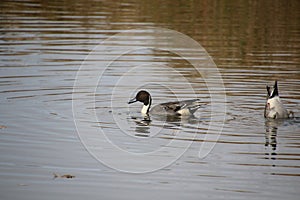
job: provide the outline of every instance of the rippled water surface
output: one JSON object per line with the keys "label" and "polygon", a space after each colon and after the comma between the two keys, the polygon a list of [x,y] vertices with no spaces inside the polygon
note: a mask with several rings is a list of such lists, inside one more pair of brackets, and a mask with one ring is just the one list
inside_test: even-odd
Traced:
{"label": "rippled water surface", "polygon": [[[8,1],[1,1],[0,42],[0,196],[3,199],[149,199],[298,199],[300,180],[300,46],[299,1],[115,1],[36,1]],[[153,104],[199,97],[204,104],[192,117],[172,117],[144,116],[140,114],[141,104],[126,104],[141,88],[152,92]],[[286,107],[294,112],[295,118],[277,121],[264,119],[263,112],[266,99],[266,84],[271,84],[278,79],[281,98]],[[172,37],[158,30],[174,31],[187,35],[182,38]],[[183,39],[189,38],[203,46],[200,50]],[[135,156],[142,155],[142,159]]]}

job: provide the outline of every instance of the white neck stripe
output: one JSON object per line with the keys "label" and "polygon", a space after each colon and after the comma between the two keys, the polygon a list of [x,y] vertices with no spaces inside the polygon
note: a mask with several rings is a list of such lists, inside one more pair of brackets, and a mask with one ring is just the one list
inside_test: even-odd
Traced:
{"label": "white neck stripe", "polygon": [[143,114],[147,114],[148,113],[150,109],[151,103],[152,100],[150,96],[149,95],[149,99],[148,103],[149,101],[148,105],[143,105],[143,107],[141,111]]}
{"label": "white neck stripe", "polygon": [[147,114],[148,112],[148,110],[150,106],[150,104],[146,105],[143,105],[143,107],[141,111],[143,114]]}

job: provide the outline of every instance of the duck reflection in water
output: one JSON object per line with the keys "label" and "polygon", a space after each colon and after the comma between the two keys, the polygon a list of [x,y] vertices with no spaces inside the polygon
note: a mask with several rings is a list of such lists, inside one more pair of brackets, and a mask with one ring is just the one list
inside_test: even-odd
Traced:
{"label": "duck reflection in water", "polygon": [[265,121],[266,132],[265,135],[265,147],[267,148],[271,148],[271,152],[270,154],[274,156],[276,155],[277,141],[277,133],[278,127],[282,124],[282,120],[271,120],[269,119]]}
{"label": "duck reflection in water", "polygon": [[143,119],[140,119],[136,117],[131,117],[131,119],[133,119],[136,124],[135,132],[136,132],[135,136],[140,137],[149,137],[150,133],[150,129],[149,126],[151,122],[150,117],[147,115],[145,115]]}
{"label": "duck reflection in water", "polygon": [[182,127],[194,124],[194,125],[200,123],[199,119],[193,115],[185,116],[172,115],[158,116],[151,116],[147,114],[143,114],[142,117],[135,116],[131,116],[131,118],[135,123],[136,124],[135,131],[136,132],[135,136],[142,137],[150,137],[151,133],[151,131],[150,127],[159,127],[164,129],[176,131],[176,130],[180,130],[183,128]]}

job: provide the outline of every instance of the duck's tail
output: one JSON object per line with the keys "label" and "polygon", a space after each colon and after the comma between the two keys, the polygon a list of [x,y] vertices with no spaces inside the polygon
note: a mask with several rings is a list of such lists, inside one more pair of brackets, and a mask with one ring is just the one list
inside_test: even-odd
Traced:
{"label": "duck's tail", "polygon": [[201,102],[201,100],[199,99],[195,99],[191,100],[187,100],[192,102],[187,103],[187,107],[189,110],[191,114],[193,114],[202,106],[206,104],[206,103]]}

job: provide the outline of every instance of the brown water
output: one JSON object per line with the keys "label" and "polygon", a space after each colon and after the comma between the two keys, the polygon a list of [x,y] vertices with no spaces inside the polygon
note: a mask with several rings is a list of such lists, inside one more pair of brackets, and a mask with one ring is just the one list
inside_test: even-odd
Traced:
{"label": "brown water", "polygon": [[[128,1],[67,1],[1,1],[0,44],[0,150],[0,199],[7,199],[163,199],[299,199],[300,171],[300,50],[300,1]],[[203,102],[211,102],[213,94],[222,95],[222,88],[208,88],[206,73],[199,73],[186,59],[175,52],[185,52],[186,58],[203,62],[199,69],[204,72],[213,68],[211,60],[207,65],[205,52],[201,51],[200,55],[192,48],[177,46],[177,40],[170,42],[167,36],[153,31],[165,28],[183,33],[202,45],[214,61],[222,77],[226,94],[226,111],[225,120],[215,112],[211,113],[214,104],[208,103],[197,111],[195,118],[183,119],[161,119],[151,115],[151,121],[143,119],[139,112],[141,104],[127,106],[127,102],[139,88],[145,88],[151,92],[154,104],[171,100],[200,97]],[[275,80],[279,81],[279,92],[286,107],[295,113],[296,119],[280,121],[267,121],[262,117],[266,94],[265,85]],[[130,157],[117,157],[118,170],[102,160],[116,160],[114,149],[98,138],[99,134],[92,132],[93,128],[103,131],[108,139],[121,148],[134,153],[147,153],[167,147],[157,155],[137,165],[129,161]],[[84,85],[75,85],[79,68],[84,74]],[[75,179],[53,178],[53,173],[74,175]],[[149,173],[132,174],[119,171],[137,172],[147,163]],[[99,43],[110,38],[110,43],[105,48],[95,49]],[[205,157],[199,157],[205,146],[214,147]],[[168,164],[168,166],[154,169],[148,163]],[[74,122],[84,123],[83,130],[79,128],[79,135]],[[92,81],[101,71],[103,76],[94,85]],[[105,153],[105,158],[97,160],[96,152]],[[134,47],[135,50],[116,55],[128,47]],[[86,146],[81,142],[88,138],[94,143]],[[217,99],[217,108],[221,108],[224,99]],[[106,63],[112,58],[116,58],[107,69]],[[114,35],[127,30],[128,35]],[[219,78],[214,74],[213,80],[218,84]],[[151,47],[166,47],[171,49],[155,49]],[[166,154],[175,151],[177,155]],[[223,128],[219,137],[219,128]]]}

